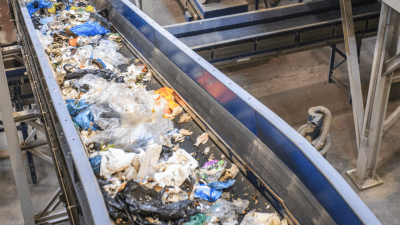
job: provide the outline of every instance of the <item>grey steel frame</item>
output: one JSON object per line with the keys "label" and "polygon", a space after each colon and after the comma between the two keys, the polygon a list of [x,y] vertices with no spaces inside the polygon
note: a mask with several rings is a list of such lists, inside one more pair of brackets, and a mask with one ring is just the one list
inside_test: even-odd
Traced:
{"label": "grey steel frame", "polygon": [[[24,62],[39,111],[42,116],[46,136],[49,141],[52,154],[52,160],[55,166],[59,184],[61,189],[68,216],[71,224],[111,224],[105,204],[94,174],[91,171],[91,167],[87,159],[86,151],[74,126],[61,95],[58,85],[53,76],[52,68],[47,60],[46,55],[37,36],[36,31],[31,20],[25,4],[16,0],[9,0],[11,14],[15,19],[15,23],[17,30],[17,36],[19,43],[23,46],[22,51]],[[58,216],[52,215],[48,220]]]}
{"label": "grey steel frame", "polygon": [[18,135],[15,124],[13,114],[13,109],[7,81],[5,71],[2,54],[0,50],[0,97],[0,110],[7,141],[8,149],[10,156],[11,163],[14,176],[17,188],[18,196],[20,203],[22,211],[24,221],[26,225],[34,225],[35,223],[31,198],[24,165],[22,160],[21,151]]}
{"label": "grey steel frame", "polygon": [[362,127],[364,110],[363,105],[363,100],[362,95],[360,74],[359,69],[359,64],[356,38],[353,20],[351,0],[340,0],[344,38],[345,42],[346,56],[349,75],[351,97],[353,102],[352,104],[356,134],[357,146],[359,146],[360,135]]}
{"label": "grey steel frame", "polygon": [[[376,174],[377,160],[380,148],[380,144],[384,125],[390,89],[394,72],[400,65],[397,49],[399,42],[400,13],[384,2],[383,0],[382,5],[381,12],[375,50],[371,77],[368,95],[361,136],[356,169],[346,172],[361,191],[384,183]],[[392,120],[396,118],[394,114],[390,119],[387,124]],[[387,3],[394,3],[392,0]]]}

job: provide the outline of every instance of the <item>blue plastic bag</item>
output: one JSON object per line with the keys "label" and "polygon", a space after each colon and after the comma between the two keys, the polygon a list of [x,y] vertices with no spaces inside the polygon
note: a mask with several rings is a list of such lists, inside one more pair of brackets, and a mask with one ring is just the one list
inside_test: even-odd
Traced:
{"label": "blue plastic bag", "polygon": [[90,158],[89,159],[91,166],[95,174],[99,174],[100,172],[100,166],[102,157],[101,155],[97,155],[97,156]]}
{"label": "blue plastic bag", "polygon": [[26,6],[28,11],[31,17],[37,10],[38,10],[42,8],[52,8],[53,4],[52,2],[43,0],[36,0],[29,2]]}
{"label": "blue plastic bag", "polygon": [[96,22],[86,22],[86,23],[78,25],[77,25],[69,30],[79,36],[92,36],[104,34],[109,32],[110,31],[101,26]]}
{"label": "blue plastic bag", "polygon": [[217,190],[220,190],[230,188],[235,182],[235,180],[228,180],[224,182],[217,182],[209,183],[208,186],[213,188]]}
{"label": "blue plastic bag", "polygon": [[[85,130],[88,130],[90,127],[93,131],[97,131],[98,130],[98,126],[94,124],[94,118],[90,108],[86,108],[85,110],[81,112],[75,117],[73,117],[73,121],[80,127]],[[92,122],[93,126],[91,124]]]}
{"label": "blue plastic bag", "polygon": [[210,202],[214,202],[221,197],[223,191],[221,190],[217,190],[211,187],[208,187],[208,186],[201,183],[196,187],[195,194],[195,198],[200,198]]}
{"label": "blue plastic bag", "polygon": [[106,68],[107,67],[103,61],[99,58],[95,60],[100,63],[101,65],[102,63],[103,68]]}
{"label": "blue plastic bag", "polygon": [[67,109],[68,109],[70,115],[74,117],[75,116],[77,116],[78,112],[88,107],[90,105],[86,103],[86,99],[84,99],[80,100],[77,104],[75,104],[76,100],[74,99],[67,99],[66,101],[67,105]]}
{"label": "blue plastic bag", "polygon": [[54,17],[47,17],[40,20],[40,22],[41,24],[46,25],[46,24],[54,19]]}

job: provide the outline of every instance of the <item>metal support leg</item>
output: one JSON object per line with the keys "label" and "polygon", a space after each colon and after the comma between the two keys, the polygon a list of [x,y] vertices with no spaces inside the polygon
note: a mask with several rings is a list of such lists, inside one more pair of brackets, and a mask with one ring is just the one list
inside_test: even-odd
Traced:
{"label": "metal support leg", "polygon": [[360,139],[363,121],[364,112],[360,75],[358,61],[356,42],[355,35],[353,19],[352,11],[351,0],[340,0],[342,18],[344,35],[346,52],[348,71],[349,75],[350,87],[350,91],[352,99],[352,104],[356,133],[357,145],[359,148],[359,143]]}
{"label": "metal support leg", "polygon": [[259,0],[255,0],[255,10],[259,10]]}
{"label": "metal support leg", "polygon": [[[38,186],[36,172],[34,164],[33,156],[31,152],[27,152],[27,156],[29,168],[30,169],[31,179],[33,183],[34,186]],[[28,127],[26,123],[22,122],[21,123],[21,128],[20,130],[22,131],[24,142],[28,137]]]}
{"label": "metal support leg", "polygon": [[333,83],[332,76],[334,68],[336,52],[335,49],[336,49],[336,45],[332,45],[331,47],[330,62],[329,66],[328,81],[329,83]]}
{"label": "metal support leg", "polygon": [[11,163],[16,184],[19,199],[25,224],[30,225],[34,225],[34,219],[32,203],[31,199],[25,170],[24,165],[22,159],[20,145],[17,132],[14,121],[13,114],[11,99],[9,91],[8,84],[6,77],[4,65],[1,52],[0,53],[0,96],[2,96],[0,99],[0,109],[1,113],[9,151]]}
{"label": "metal support leg", "polygon": [[369,89],[366,109],[364,119],[362,133],[361,146],[359,150],[356,169],[347,172],[350,177],[360,190],[362,190],[382,184],[383,182],[376,174],[376,167],[383,127],[393,73],[383,76],[385,64],[388,60],[396,55],[397,49],[399,42],[399,34],[400,14],[383,3],[382,4],[380,18],[373,63],[370,85]]}
{"label": "metal support leg", "polygon": [[400,106],[384,121],[383,132],[385,132],[400,116]]}

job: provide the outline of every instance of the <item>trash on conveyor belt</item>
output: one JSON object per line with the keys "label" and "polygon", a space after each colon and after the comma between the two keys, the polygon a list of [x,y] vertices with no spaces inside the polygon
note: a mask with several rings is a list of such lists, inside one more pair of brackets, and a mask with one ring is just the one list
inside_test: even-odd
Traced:
{"label": "trash on conveyor belt", "polygon": [[[184,224],[188,225],[219,224],[239,224],[238,216],[245,214],[251,201],[243,199],[233,199],[228,191],[235,186],[235,179],[240,170],[234,165],[227,169],[227,160],[210,160],[199,167],[198,159],[180,147],[178,143],[192,141],[189,137],[194,133],[189,129],[174,128],[175,117],[178,123],[189,123],[192,119],[176,101],[177,94],[172,88],[164,87],[155,91],[146,89],[146,82],[151,81],[152,73],[147,65],[132,57],[128,57],[119,52],[123,43],[121,36],[107,20],[108,14],[107,9],[96,10],[88,1],[74,0],[57,1],[36,0],[26,3],[30,14],[40,41],[53,68],[55,78],[59,85],[69,113],[87,149],[89,161],[97,178],[110,216],[116,224]],[[281,222],[277,215],[252,211],[244,217],[242,224],[287,224],[285,220]],[[196,139],[195,146],[205,145],[210,137],[204,133]],[[204,154],[210,153],[210,147],[205,146]],[[212,153],[210,159],[216,158]]]}

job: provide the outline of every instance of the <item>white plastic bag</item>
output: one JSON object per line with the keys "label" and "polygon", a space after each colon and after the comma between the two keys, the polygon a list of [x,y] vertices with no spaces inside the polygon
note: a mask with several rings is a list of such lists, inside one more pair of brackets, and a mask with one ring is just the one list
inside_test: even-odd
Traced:
{"label": "white plastic bag", "polygon": [[36,32],[38,36],[43,48],[45,49],[48,48],[49,45],[53,43],[53,37],[49,34],[45,35],[38,30],[36,30]]}

